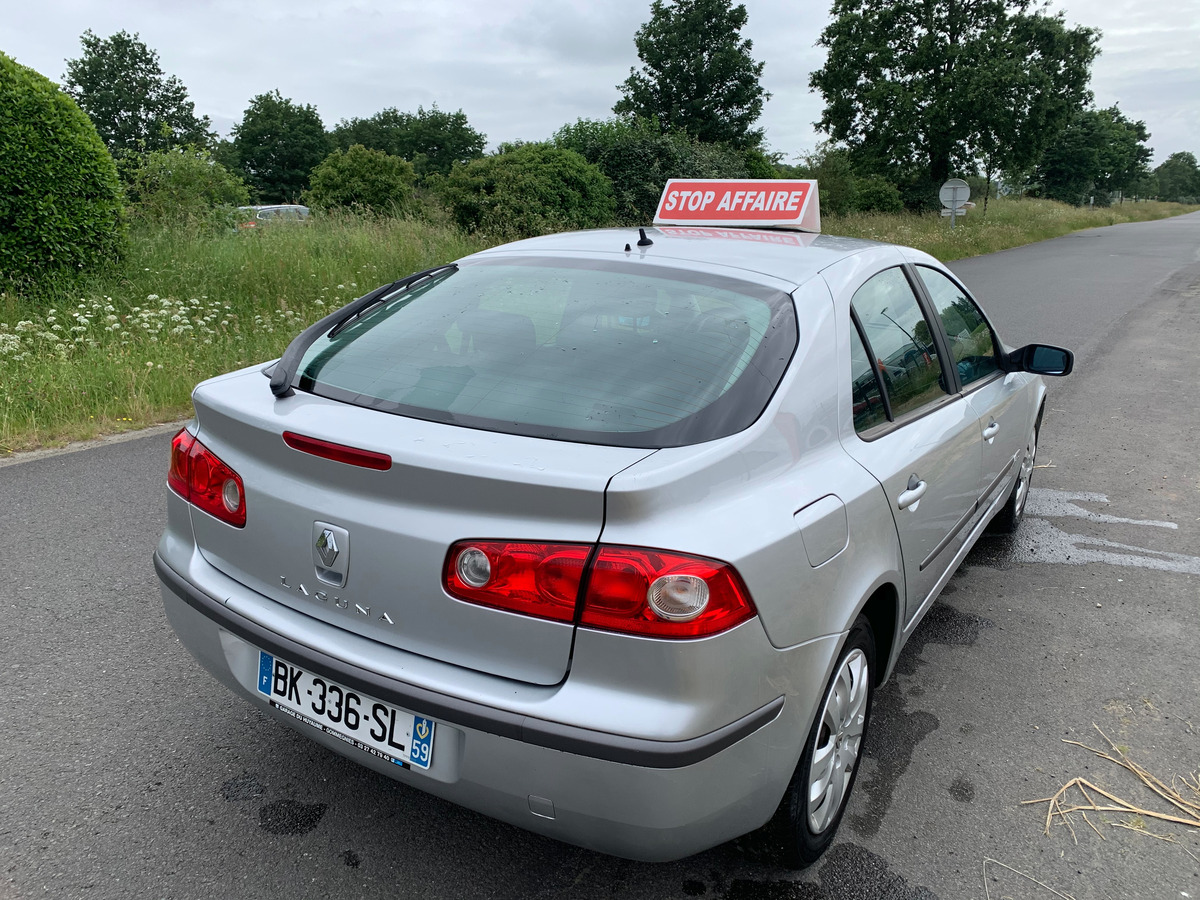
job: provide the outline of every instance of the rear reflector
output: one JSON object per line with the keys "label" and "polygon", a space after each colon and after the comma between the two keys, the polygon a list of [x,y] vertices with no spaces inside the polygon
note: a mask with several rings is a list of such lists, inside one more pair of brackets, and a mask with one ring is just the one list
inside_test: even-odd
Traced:
{"label": "rear reflector", "polygon": [[390,469],[392,461],[389,455],[322,440],[285,431],[283,435],[284,442],[294,449],[323,458],[351,465],[383,471]]}
{"label": "rear reflector", "polygon": [[[753,617],[757,613],[739,573],[726,563],[701,557],[634,547],[599,546],[593,554],[593,545],[476,540],[458,542],[450,548],[444,567],[444,587],[450,595],[468,602],[555,621],[570,622],[602,630],[662,638],[697,638],[723,632]],[[587,584],[578,618],[581,586]]]}
{"label": "rear reflector", "polygon": [[246,524],[246,508],[244,486],[241,477],[184,428],[173,438],[168,479],[168,486],[187,501],[205,512],[226,523],[241,528]]}

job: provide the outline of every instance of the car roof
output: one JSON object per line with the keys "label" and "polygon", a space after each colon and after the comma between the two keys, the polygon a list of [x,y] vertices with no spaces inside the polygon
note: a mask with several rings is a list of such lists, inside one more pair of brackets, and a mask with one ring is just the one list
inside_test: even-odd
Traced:
{"label": "car roof", "polygon": [[625,228],[568,232],[527,239],[491,248],[467,258],[492,258],[503,255],[522,254],[601,259],[614,256],[654,260],[681,265],[719,266],[741,269],[800,285],[833,263],[862,252],[892,246],[868,240],[763,228],[692,227],[661,226],[643,229],[653,243],[650,247],[638,247],[641,229]]}

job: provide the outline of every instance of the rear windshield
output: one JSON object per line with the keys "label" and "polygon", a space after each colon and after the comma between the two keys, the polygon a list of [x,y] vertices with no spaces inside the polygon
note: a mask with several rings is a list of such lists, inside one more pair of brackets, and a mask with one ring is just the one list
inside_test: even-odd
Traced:
{"label": "rear windshield", "polygon": [[681,446],[740,432],[758,418],[771,397],[797,343],[793,304],[786,294],[760,285],[705,274],[640,264],[521,258],[475,261],[396,296],[354,324],[317,340],[302,359],[297,387],[304,391],[396,414],[530,436],[634,447]]}

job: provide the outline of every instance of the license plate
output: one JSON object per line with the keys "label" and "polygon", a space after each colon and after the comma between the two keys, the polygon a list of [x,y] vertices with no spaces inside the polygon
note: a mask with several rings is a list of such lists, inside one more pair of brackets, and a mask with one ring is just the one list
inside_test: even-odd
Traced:
{"label": "license plate", "polygon": [[308,672],[284,660],[260,650],[257,690],[269,699],[272,706],[303,722],[362,750],[399,765],[428,769],[431,763],[435,721],[397,708]]}

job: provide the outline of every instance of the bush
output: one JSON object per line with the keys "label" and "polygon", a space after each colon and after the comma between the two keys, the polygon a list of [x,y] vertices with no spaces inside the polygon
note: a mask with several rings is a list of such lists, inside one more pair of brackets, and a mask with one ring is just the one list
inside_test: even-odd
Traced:
{"label": "bush", "polygon": [[560,129],[552,139],[556,147],[574,151],[596,166],[611,180],[616,203],[616,219],[619,224],[647,225],[651,223],[664,187],[669,178],[744,178],[754,173],[754,177],[771,177],[762,175],[764,158],[755,151],[740,151],[721,144],[705,143],[685,133],[662,134],[657,123],[641,120],[629,121],[615,118],[603,121],[581,119]]}
{"label": "bush", "polygon": [[457,224],[469,231],[486,233],[504,239],[532,236],[556,231],[606,226],[612,224],[615,208],[612,184],[600,170],[574,151],[561,149],[545,144],[523,144],[509,151],[455,165],[448,177],[432,176],[427,181],[436,188],[450,209]]}
{"label": "bush", "polygon": [[395,215],[411,212],[414,207],[413,185],[416,179],[414,166],[405,159],[356,144],[345,151],[335,150],[313,169],[309,190],[304,194],[305,202],[314,209],[325,210],[340,208]]}
{"label": "bush", "polygon": [[926,175],[921,174],[899,182],[898,187],[903,204],[906,209],[916,212],[935,212],[942,209],[939,193],[942,182],[938,182]]}
{"label": "bush", "polygon": [[856,209],[856,192],[857,184],[850,154],[846,149],[837,147],[830,142],[822,142],[813,151],[801,157],[800,164],[791,168],[791,177],[817,180],[820,197],[820,207],[823,215],[846,215]]}
{"label": "bush", "polygon": [[249,203],[249,189],[240,179],[214,160],[208,151],[199,147],[185,147],[139,154],[130,154],[122,159],[120,167],[130,205],[130,217],[157,224],[215,221],[223,221],[222,211]]}
{"label": "bush", "polygon": [[899,189],[882,176],[872,175],[855,179],[854,207],[856,211],[894,213],[900,212],[904,208]]}
{"label": "bush", "polygon": [[0,53],[0,278],[29,282],[97,267],[119,256],[125,245],[122,193],[114,162],[89,119],[72,100],[45,77]]}

